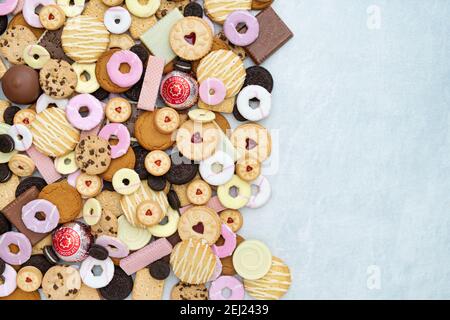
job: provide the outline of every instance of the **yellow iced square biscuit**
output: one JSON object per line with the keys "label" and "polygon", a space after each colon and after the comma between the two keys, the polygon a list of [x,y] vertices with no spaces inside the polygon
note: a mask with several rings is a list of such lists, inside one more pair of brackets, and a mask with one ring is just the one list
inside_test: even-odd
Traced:
{"label": "yellow iced square biscuit", "polygon": [[183,14],[177,9],[174,9],[152,27],[139,37],[140,39],[145,46],[150,50],[152,54],[165,60],[166,64],[173,60],[176,56],[172,49],[170,45],[169,36],[171,30],[175,23],[184,18]]}

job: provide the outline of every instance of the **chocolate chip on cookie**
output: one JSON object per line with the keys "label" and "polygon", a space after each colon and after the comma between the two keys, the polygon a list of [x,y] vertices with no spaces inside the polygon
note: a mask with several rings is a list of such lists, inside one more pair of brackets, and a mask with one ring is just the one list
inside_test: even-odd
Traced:
{"label": "chocolate chip on cookie", "polygon": [[108,141],[93,135],[89,135],[81,140],[78,144],[75,150],[76,156],[76,162],[82,171],[88,174],[93,175],[101,174],[105,172],[108,168],[111,162],[111,147]]}

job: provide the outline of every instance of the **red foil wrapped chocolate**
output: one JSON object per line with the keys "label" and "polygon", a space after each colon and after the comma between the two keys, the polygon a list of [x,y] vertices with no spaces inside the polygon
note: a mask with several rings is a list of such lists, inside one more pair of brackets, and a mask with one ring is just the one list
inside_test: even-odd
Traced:
{"label": "red foil wrapped chocolate", "polygon": [[160,90],[160,94],[166,105],[178,110],[182,110],[187,109],[193,106],[198,100],[198,84],[196,80],[191,76],[189,74],[178,71],[173,71],[165,76],[161,84]]}
{"label": "red foil wrapped chocolate", "polygon": [[68,262],[79,262],[88,257],[88,252],[93,242],[93,237],[88,226],[80,222],[70,222],[61,226],[54,231],[52,237],[52,243],[54,251],[61,260]]}

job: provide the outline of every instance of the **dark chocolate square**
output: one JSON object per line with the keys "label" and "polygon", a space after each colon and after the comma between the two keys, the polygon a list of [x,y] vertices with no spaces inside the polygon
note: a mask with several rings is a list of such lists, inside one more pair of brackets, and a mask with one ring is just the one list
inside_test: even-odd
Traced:
{"label": "dark chocolate square", "polygon": [[289,40],[294,36],[292,32],[271,7],[268,8],[259,13],[256,17],[259,23],[260,29],[260,33],[258,38],[254,43],[244,48],[248,54],[257,65],[262,63],[280,48]]}

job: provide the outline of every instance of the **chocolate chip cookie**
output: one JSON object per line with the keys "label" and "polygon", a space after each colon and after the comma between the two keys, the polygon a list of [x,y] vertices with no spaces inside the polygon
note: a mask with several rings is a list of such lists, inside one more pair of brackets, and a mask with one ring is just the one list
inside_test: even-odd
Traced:
{"label": "chocolate chip cookie", "polygon": [[44,293],[49,300],[71,300],[75,298],[78,294],[81,287],[81,278],[78,270],[70,266],[55,266],[49,269],[44,276],[42,283],[42,288]]}
{"label": "chocolate chip cookie", "polygon": [[82,171],[88,174],[92,175],[96,175],[104,173],[108,168],[111,162],[111,147],[109,144],[109,142],[96,136],[90,135],[80,141],[77,146],[75,150],[76,156],[76,160],[77,164]]}
{"label": "chocolate chip cookie", "polygon": [[63,60],[58,60],[52,59],[46,63],[40,71],[39,75],[39,79],[40,85],[43,91],[49,96],[58,99],[62,99],[67,98],[73,94],[75,90],[77,83],[77,75],[71,65],[67,62]]}

